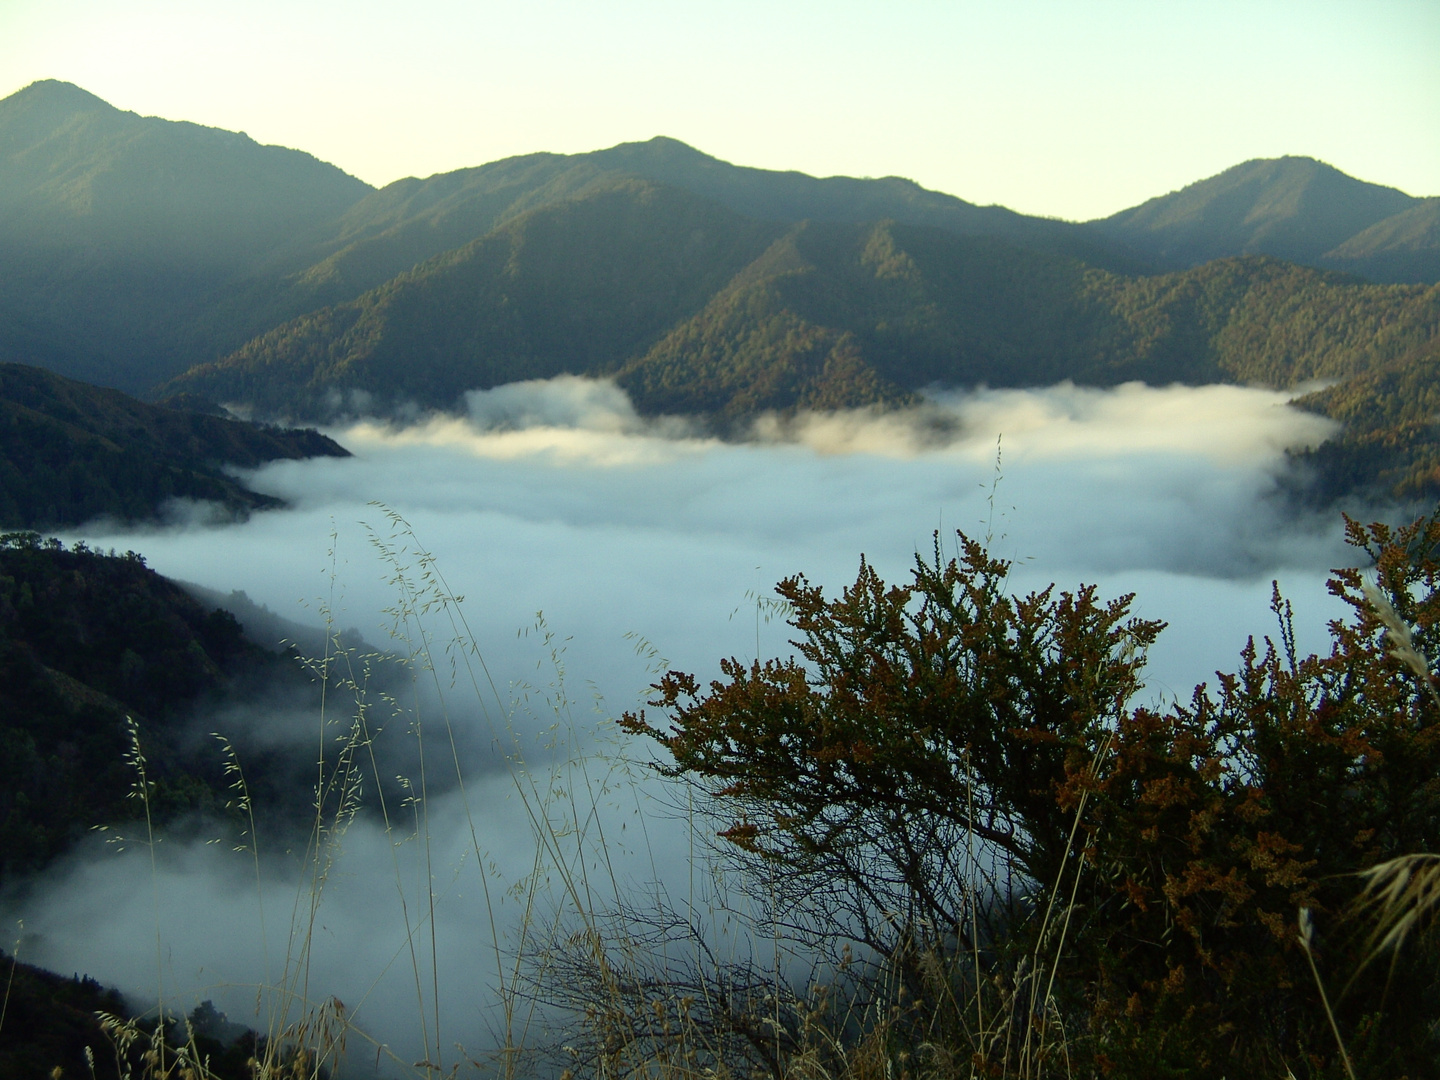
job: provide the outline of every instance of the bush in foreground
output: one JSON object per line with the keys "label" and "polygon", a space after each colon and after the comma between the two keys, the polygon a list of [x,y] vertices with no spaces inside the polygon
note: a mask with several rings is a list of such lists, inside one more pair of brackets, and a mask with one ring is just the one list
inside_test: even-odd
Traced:
{"label": "bush in foreground", "polygon": [[[1129,597],[1103,601],[1094,588],[1009,595],[1009,565],[962,536],[955,558],[918,559],[909,584],[891,587],[863,563],[856,584],[832,600],[800,577],[780,583],[799,657],[747,665],[731,660],[709,688],[676,671],[655,685],[667,722],[627,713],[621,726],[662,744],[666,773],[698,790],[700,814],[720,814],[719,838],[761,914],[750,927],[814,966],[788,987],[782,963],[713,959],[693,911],[637,906],[615,889],[615,910],[600,910],[588,887],[566,890],[575,932],[561,916],[528,927],[508,993],[526,1024],[570,1008],[576,1024],[556,1042],[556,1073],[672,1080],[770,1075],[778,1080],[947,1080],[951,1077],[1423,1077],[1437,1075],[1440,959],[1424,925],[1440,891],[1440,700],[1428,660],[1440,635],[1440,519],[1398,530],[1350,525],[1350,541],[1373,557],[1373,571],[1337,571],[1330,587],[1352,606],[1325,656],[1298,656],[1288,606],[1276,591],[1277,636],[1246,645],[1237,671],[1169,706],[1137,707],[1146,651],[1164,627],[1132,616]],[[341,1057],[349,1020],[338,1016],[271,1034],[280,1055],[254,1066],[255,1075],[318,1076]],[[583,834],[583,807],[560,829],[533,777],[520,784],[541,844],[560,873]],[[545,1071],[551,1057],[507,1028],[491,1069],[504,1076]],[[196,1047],[178,1054],[154,1046],[145,1076],[211,1075]],[[115,1038],[140,1048],[140,1029],[121,1024]],[[452,1074],[427,1059],[415,1075]]]}
{"label": "bush in foreground", "polygon": [[[1277,637],[1247,643],[1237,671],[1167,707],[1134,707],[1146,650],[1163,626],[1130,616],[1130,596],[1102,602],[1093,588],[1010,597],[1007,565],[962,535],[957,559],[918,559],[909,584],[890,587],[863,563],[856,583],[832,600],[799,576],[777,587],[791,608],[800,659],[723,664],[724,679],[703,690],[692,676],[671,672],[655,686],[668,726],[631,713],[623,725],[661,742],[673,761],[666,771],[700,788],[727,816],[721,835],[777,924],[833,955],[853,942],[868,959],[850,992],[889,1063],[918,1075],[1193,1077],[1304,1076],[1431,1076],[1440,1068],[1440,985],[1435,952],[1420,934],[1383,953],[1347,913],[1362,897],[1364,869],[1407,854],[1440,852],[1440,703],[1427,660],[1440,634],[1440,520],[1398,529],[1349,523],[1349,541],[1374,559],[1373,581],[1357,570],[1337,571],[1329,587],[1352,606],[1351,618],[1333,623],[1329,655],[1297,656],[1288,606],[1276,590]],[[1319,931],[1302,944],[1296,920],[1302,907]],[[1330,1005],[1350,1056],[1346,1061],[1326,1014]],[[1308,943],[1330,1000],[1311,969]]]}

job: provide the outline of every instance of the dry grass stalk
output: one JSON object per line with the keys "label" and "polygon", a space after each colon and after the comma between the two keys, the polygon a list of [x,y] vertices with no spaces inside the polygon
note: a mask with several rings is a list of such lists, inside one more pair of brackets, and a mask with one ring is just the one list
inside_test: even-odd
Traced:
{"label": "dry grass stalk", "polygon": [[1383,589],[1377,584],[1367,579],[1362,584],[1361,588],[1366,601],[1385,628],[1385,640],[1391,644],[1386,654],[1407,666],[1421,681],[1433,698],[1440,704],[1440,690],[1437,690],[1429,661],[1423,650],[1414,639],[1411,627],[1402,619]]}
{"label": "dry grass stalk", "polygon": [[1340,1052],[1346,1073],[1350,1080],[1355,1080],[1355,1074],[1315,960],[1313,952],[1314,934],[1314,926],[1309,907],[1300,907],[1298,918],[1298,941],[1305,955],[1319,992],[1324,1009]]}
{"label": "dry grass stalk", "polygon": [[1440,905],[1440,854],[1415,853],[1398,857],[1369,868],[1359,874],[1366,883],[1359,902],[1361,910],[1369,912],[1372,922],[1366,964],[1384,953],[1401,949],[1410,934],[1424,925]]}

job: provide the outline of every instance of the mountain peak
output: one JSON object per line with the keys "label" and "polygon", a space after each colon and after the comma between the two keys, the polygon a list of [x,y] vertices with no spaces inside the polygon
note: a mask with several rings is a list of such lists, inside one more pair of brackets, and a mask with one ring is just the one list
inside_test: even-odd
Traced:
{"label": "mountain peak", "polygon": [[119,111],[104,100],[75,84],[57,79],[37,80],[0,101],[0,110],[15,107],[37,108],[69,112],[92,111]]}
{"label": "mountain peak", "polygon": [[1292,261],[1312,263],[1349,237],[1409,207],[1416,201],[1399,190],[1361,181],[1324,162],[1304,155],[1249,160],[1202,180],[1119,213],[1095,225],[1170,266],[1192,265],[1230,254],[1268,254]]}
{"label": "mountain peak", "polygon": [[1278,182],[1307,182],[1321,179],[1371,187],[1381,187],[1355,179],[1329,163],[1313,157],[1301,155],[1285,155],[1280,157],[1251,159],[1233,166],[1212,177],[1187,185],[1185,190],[1220,181],[1273,183]]}
{"label": "mountain peak", "polygon": [[684,142],[669,136],[657,135],[648,140],[617,144],[621,147],[628,146],[644,146],[657,150],[668,152],[707,157],[704,153]]}
{"label": "mountain peak", "polygon": [[1337,172],[1341,171],[1327,163],[1307,155],[1282,155],[1274,158],[1256,158],[1247,160],[1223,171],[1220,175],[1253,168],[1268,168],[1293,170],[1300,169],[1310,170],[1316,168]]}
{"label": "mountain peak", "polygon": [[719,160],[675,138],[659,135],[648,140],[622,143],[592,155],[613,164],[623,166],[627,163],[641,161],[660,166],[702,165],[725,164]]}

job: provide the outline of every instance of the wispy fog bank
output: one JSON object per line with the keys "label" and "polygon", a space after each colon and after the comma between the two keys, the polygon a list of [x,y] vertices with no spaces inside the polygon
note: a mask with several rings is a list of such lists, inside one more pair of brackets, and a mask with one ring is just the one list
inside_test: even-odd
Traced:
{"label": "wispy fog bank", "polygon": [[[1273,632],[1269,579],[1277,576],[1295,604],[1301,648],[1319,648],[1336,605],[1322,589],[1326,570],[1347,560],[1337,518],[1299,516],[1276,491],[1287,448],[1314,445],[1331,430],[1325,420],[1287,408],[1282,394],[1239,388],[1074,388],[939,395],[915,410],[763,418],[744,442],[719,442],[682,421],[641,419],[612,383],[566,378],[470,394],[467,417],[433,417],[403,428],[368,420],[331,433],[355,458],[273,463],[252,475],[253,486],[293,505],[237,525],[206,523],[137,532],[91,531],[92,544],[139,550],[158,571],[226,593],[238,589],[280,616],[318,625],[324,612],[382,646],[393,628],[399,567],[419,578],[423,544],[463,610],[502,696],[531,703],[518,719],[523,746],[543,745],[563,676],[566,714],[579,728],[641,702],[659,659],[710,676],[720,656],[786,653],[786,628],[761,619],[754,598],[798,570],[834,591],[852,580],[862,551],[884,576],[899,580],[938,528],[947,547],[961,528],[1015,561],[1014,589],[1097,582],[1103,593],[1138,592],[1137,612],[1172,623],[1151,656],[1151,692],[1182,695],[1217,668],[1230,668],[1247,635]],[[415,998],[390,841],[365,822],[349,833],[320,907],[309,992],[366,1004],[357,1017],[383,1040],[415,1049]],[[148,862],[93,853],[70,862],[6,905],[6,918],[25,917],[30,960],[142,991],[155,983],[154,912]],[[165,977],[191,997],[221,997],[245,1021],[232,987],[264,980],[252,899],[231,880],[225,850],[178,845],[161,867]],[[429,802],[441,958],[442,1037],[484,1046],[493,965],[468,828],[454,791]],[[467,790],[483,856],[509,877],[534,864],[530,826],[506,778],[489,771]],[[601,815],[635,850],[615,871],[631,883],[684,872],[683,834],[659,817],[635,817],[645,798],[630,792],[630,808]],[[302,884],[278,857],[268,870],[267,911],[289,911]],[[400,880],[422,880],[412,843],[400,849]],[[454,712],[462,725],[485,724],[473,701]],[[398,534],[377,502],[403,516],[415,537]],[[428,625],[440,646],[452,631],[438,615]],[[474,746],[489,745],[490,732],[469,732]]]}
{"label": "wispy fog bank", "polygon": [[1135,382],[1108,389],[1080,387],[1068,382],[1043,390],[982,390],[968,393],[936,392],[921,407],[900,411],[853,410],[827,413],[803,413],[791,420],[768,415],[753,426],[757,436],[770,441],[798,442],[823,453],[870,453],[904,457],[945,449],[992,458],[996,439],[1002,435],[1010,451],[1029,459],[1078,459],[1140,454],[1194,455],[1213,462],[1273,469],[1286,448],[1314,447],[1339,428],[1327,418],[1288,407],[1289,394],[1222,385],[1156,388]]}

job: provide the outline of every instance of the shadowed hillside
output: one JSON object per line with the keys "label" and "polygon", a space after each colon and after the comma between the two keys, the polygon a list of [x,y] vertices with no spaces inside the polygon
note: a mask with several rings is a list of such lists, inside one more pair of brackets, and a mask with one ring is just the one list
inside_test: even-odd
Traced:
{"label": "shadowed hillside", "polygon": [[1440,490],[1440,383],[1440,338],[1423,347],[1355,378],[1299,399],[1300,405],[1339,420],[1345,427],[1340,435],[1301,457],[1315,466],[1322,478],[1319,500],[1385,490],[1400,497],[1418,500],[1433,499]]}
{"label": "shadowed hillside", "polygon": [[305,153],[256,143],[243,134],[123,112],[68,82],[40,81],[0,102],[0,335],[0,359],[23,359],[5,331],[18,320],[69,345],[56,355],[63,373],[139,391],[165,375],[179,345],[177,330],[218,288],[255,270],[283,249],[334,219],[371,189],[364,183]]}
{"label": "shadowed hillside", "polygon": [[0,364],[0,528],[37,528],[79,524],[104,515],[134,521],[154,517],[168,499],[179,498],[216,502],[235,515],[280,504],[276,499],[251,491],[223,469],[227,466],[252,469],[270,460],[349,455],[338,444],[314,431],[284,431],[217,416],[144,404],[119,392],[93,387],[23,364]]}
{"label": "shadowed hillside", "polygon": [[265,411],[317,417],[350,408],[356,391],[385,403],[451,407],[465,390],[563,373],[611,370],[647,348],[680,319],[697,312],[735,274],[760,254],[782,227],[752,221],[695,196],[632,179],[598,182],[581,198],[542,207],[464,247],[438,257],[352,301],[299,318],[255,340],[226,361],[199,368],[168,385],[217,400],[245,402]]}
{"label": "shadowed hillside", "polygon": [[405,178],[372,193],[348,210],[326,237],[279,275],[257,276],[200,319],[195,340],[232,341],[246,327],[251,335],[320,307],[344,303],[431,258],[460,247],[537,208],[568,200],[585,191],[635,177],[687,191],[748,217],[767,222],[794,223],[806,220],[853,224],[885,219],[937,228],[960,235],[1002,237],[1020,246],[1068,254],[1114,269],[1140,271],[1150,268],[1145,260],[1075,224],[1023,215],[999,206],[980,207],[898,177],[877,179],[827,178],[737,166],[705,154],[674,139],[661,137],[576,155],[531,154],[421,179]]}
{"label": "shadowed hillside", "polygon": [[1322,261],[1338,269],[1349,270],[1381,282],[1440,281],[1440,198],[1432,198],[1417,201],[1407,209],[1384,219],[1356,234],[1324,255]]}
{"label": "shadowed hillside", "polygon": [[0,879],[40,867],[99,825],[123,824],[141,812],[128,798],[137,775],[131,759],[130,718],[136,722],[151,782],[151,811],[160,819],[195,810],[221,813],[227,788],[221,756],[210,739],[197,740],[187,725],[194,706],[258,687],[308,687],[309,680],[290,659],[247,642],[235,617],[197,602],[175,584],[149,570],[137,554],[107,555],[78,545],[72,550],[27,532],[0,537],[0,671],[0,772]]}
{"label": "shadowed hillside", "polygon": [[928,385],[1040,385],[1066,379],[1090,384],[1240,381],[1287,386],[1318,377],[1344,377],[1398,358],[1429,341],[1440,326],[1440,291],[1422,286],[1374,286],[1267,258],[1222,260],[1178,274],[1131,278],[1090,267],[1070,257],[901,223],[765,225],[680,191],[632,180],[597,184],[570,201],[537,209],[459,251],[432,260],[359,298],[285,324],[220,363],[195,369],[170,386],[271,411],[321,418],[356,406],[452,408],[468,389],[565,373],[617,376],[643,410],[737,416],[763,409],[851,406],[898,400]]}

